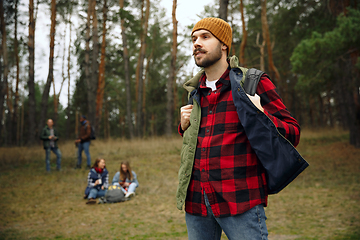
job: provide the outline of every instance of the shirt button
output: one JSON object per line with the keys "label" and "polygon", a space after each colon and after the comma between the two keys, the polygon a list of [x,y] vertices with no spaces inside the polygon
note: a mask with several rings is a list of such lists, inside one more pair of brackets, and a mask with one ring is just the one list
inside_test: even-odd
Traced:
{"label": "shirt button", "polygon": [[206,132],[209,133],[209,129],[207,129]]}
{"label": "shirt button", "polygon": [[209,90],[208,95],[211,95],[211,92]]}
{"label": "shirt button", "polygon": [[212,111],[210,109],[209,114],[212,114]]}
{"label": "shirt button", "polygon": [[202,169],[202,172],[205,172],[205,169]]}
{"label": "shirt button", "polygon": [[202,148],[202,151],[205,151],[205,148]]}

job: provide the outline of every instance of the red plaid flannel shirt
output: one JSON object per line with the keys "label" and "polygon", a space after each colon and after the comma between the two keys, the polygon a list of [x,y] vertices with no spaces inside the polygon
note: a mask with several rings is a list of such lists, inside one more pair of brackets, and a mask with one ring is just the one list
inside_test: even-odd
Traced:
{"label": "red plaid flannel shirt", "polygon": [[[215,217],[222,217],[238,215],[260,204],[267,206],[267,187],[265,171],[251,147],[243,128],[240,122],[233,102],[228,69],[216,83],[216,91],[207,88],[205,82],[206,78],[205,73],[201,78],[198,90],[201,98],[201,123],[198,135],[197,147],[192,175],[188,188],[185,204],[186,213],[202,216],[207,215],[203,192],[205,191]],[[264,113],[272,120],[278,129],[295,147],[298,143],[300,136],[300,128],[297,122],[290,114],[277,93],[273,84],[267,76],[263,74],[257,88],[257,93],[261,98],[261,103],[264,109]]]}

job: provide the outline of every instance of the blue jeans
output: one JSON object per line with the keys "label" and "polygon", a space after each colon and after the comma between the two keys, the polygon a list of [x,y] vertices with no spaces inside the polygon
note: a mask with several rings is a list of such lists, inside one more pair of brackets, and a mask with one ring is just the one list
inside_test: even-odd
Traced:
{"label": "blue jeans", "polygon": [[92,188],[90,191],[89,196],[88,194],[88,199],[92,198],[94,199],[99,198],[105,196],[106,190],[107,189],[101,190],[102,189],[98,190],[96,188]]}
{"label": "blue jeans", "polygon": [[[135,192],[136,188],[137,188],[137,184],[133,182],[133,183],[130,184],[128,188],[128,192]],[[121,187],[119,183],[114,183],[114,185],[120,186],[121,190],[125,193],[126,193],[126,190],[122,187]]]}
{"label": "blue jeans", "polygon": [[45,160],[46,166],[46,171],[50,172],[50,154],[52,150],[54,153],[57,157],[57,169],[60,170],[61,168],[61,150],[60,152],[59,148],[49,147],[51,148],[46,148],[45,150],[46,156]]}
{"label": "blue jeans", "polygon": [[80,166],[81,166],[82,158],[82,152],[84,149],[85,154],[87,158],[87,166],[91,166],[91,159],[89,151],[90,141],[86,141],[88,142],[79,143],[78,146],[78,161],[77,165]]}
{"label": "blue jeans", "polygon": [[264,208],[261,204],[240,215],[218,218],[214,217],[208,199],[205,193],[205,202],[207,209],[207,217],[197,216],[186,213],[186,221],[188,233],[188,240],[221,240],[222,229],[224,231],[229,240],[267,240],[268,233],[265,221],[266,219]]}

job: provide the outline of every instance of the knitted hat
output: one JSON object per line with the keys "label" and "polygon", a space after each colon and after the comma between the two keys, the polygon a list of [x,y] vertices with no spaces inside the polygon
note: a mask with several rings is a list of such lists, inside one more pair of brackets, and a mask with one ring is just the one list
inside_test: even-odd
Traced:
{"label": "knitted hat", "polygon": [[228,47],[227,52],[228,54],[229,52],[231,47],[232,41],[232,30],[229,24],[223,20],[219,18],[209,17],[211,18],[205,18],[196,23],[192,31],[191,36],[195,31],[203,29],[211,32],[214,36]]}

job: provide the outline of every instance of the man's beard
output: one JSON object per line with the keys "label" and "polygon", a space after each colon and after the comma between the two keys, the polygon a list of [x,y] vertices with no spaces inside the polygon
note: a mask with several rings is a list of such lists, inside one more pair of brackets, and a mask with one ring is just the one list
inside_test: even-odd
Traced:
{"label": "man's beard", "polygon": [[[221,46],[220,42],[219,45],[214,49],[213,53],[210,54],[201,60],[203,62],[197,62],[196,57],[197,56],[194,56],[195,64],[199,67],[207,68],[207,67],[211,66],[221,59],[222,53]],[[199,48],[198,48],[194,50],[194,54],[199,51],[205,53],[206,55],[206,53],[203,49]]]}

